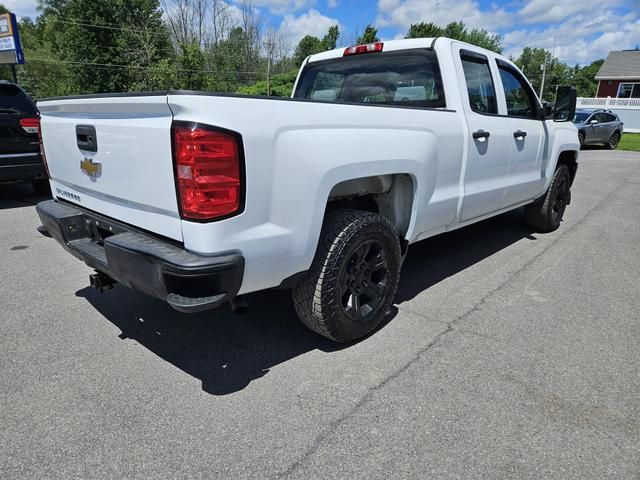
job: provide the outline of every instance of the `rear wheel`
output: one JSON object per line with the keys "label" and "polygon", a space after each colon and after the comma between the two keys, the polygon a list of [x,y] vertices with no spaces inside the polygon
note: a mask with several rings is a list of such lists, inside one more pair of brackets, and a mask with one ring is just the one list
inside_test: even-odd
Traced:
{"label": "rear wheel", "polygon": [[327,215],[314,261],[308,274],[293,291],[294,306],[302,322],[313,331],[338,342],[350,342],[364,337],[381,324],[394,299],[398,284],[401,262],[400,244],[396,231],[387,218],[374,213],[356,210],[338,210]]}
{"label": "rear wheel", "polygon": [[610,137],[606,146],[611,150],[615,149],[618,145],[620,140],[620,133],[618,132],[614,132]]}
{"label": "rear wheel", "polygon": [[532,204],[527,205],[525,211],[527,224],[536,231],[543,232],[550,232],[556,230],[560,225],[564,213],[570,199],[570,189],[571,179],[568,167],[561,163],[556,170],[550,185],[546,193]]}

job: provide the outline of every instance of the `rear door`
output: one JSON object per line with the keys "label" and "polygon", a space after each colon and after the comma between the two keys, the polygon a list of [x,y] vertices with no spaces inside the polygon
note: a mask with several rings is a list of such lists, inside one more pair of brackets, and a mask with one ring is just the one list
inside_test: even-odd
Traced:
{"label": "rear door", "polygon": [[601,113],[601,117],[603,121],[602,126],[603,124],[603,134],[604,136],[603,141],[608,141],[609,139],[616,129],[618,125],[616,116],[612,114],[608,113]]}
{"label": "rear door", "polygon": [[39,162],[39,146],[37,133],[31,133],[22,128],[20,122],[21,118],[36,118],[38,114],[35,105],[21,89],[11,83],[0,83],[0,165],[5,164],[15,165],[21,163],[25,164]]}
{"label": "rear door", "polygon": [[77,204],[101,214],[177,240],[182,240],[181,222],[177,204],[171,141],[172,114],[164,94],[143,96],[97,97],[83,97],[75,99],[45,101],[38,104],[42,117],[41,126],[46,160],[53,183],[53,194],[57,198]]}
{"label": "rear door", "polygon": [[498,58],[496,62],[499,72],[501,88],[499,99],[501,113],[508,115],[511,135],[510,142],[510,162],[508,176],[508,183],[503,202],[503,207],[507,207],[533,198],[540,193],[544,185],[544,179],[542,175],[542,141],[545,134],[542,121],[537,118],[538,106],[538,101],[531,87],[521,74],[510,64]]}
{"label": "rear door", "polygon": [[510,131],[509,118],[499,116],[495,85],[495,72],[492,68],[488,57],[481,53],[454,46],[454,56],[457,60],[458,75],[461,90],[466,98],[463,102],[469,131],[468,144],[468,154],[464,185],[464,193],[461,222],[496,211],[501,208],[506,187],[509,167]]}

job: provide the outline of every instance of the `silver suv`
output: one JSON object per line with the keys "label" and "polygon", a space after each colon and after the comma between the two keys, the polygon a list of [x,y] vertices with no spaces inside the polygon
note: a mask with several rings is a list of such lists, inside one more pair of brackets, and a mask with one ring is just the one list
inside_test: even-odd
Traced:
{"label": "silver suv", "polygon": [[578,129],[579,141],[581,146],[596,143],[603,144],[610,149],[615,149],[618,145],[623,133],[623,123],[616,114],[609,110],[590,110],[580,109],[576,111],[573,122]]}

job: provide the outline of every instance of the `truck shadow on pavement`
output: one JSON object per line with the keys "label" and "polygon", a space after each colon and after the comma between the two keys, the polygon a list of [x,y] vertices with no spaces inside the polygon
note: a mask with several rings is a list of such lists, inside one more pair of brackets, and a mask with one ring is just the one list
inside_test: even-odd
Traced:
{"label": "truck shadow on pavement", "polygon": [[0,183],[0,210],[34,206],[41,201],[51,198],[50,196],[44,196],[36,194],[30,184],[20,183]]}
{"label": "truck shadow on pavement", "polygon": [[[160,357],[186,373],[201,380],[203,390],[214,395],[226,395],[243,389],[253,381],[267,374],[272,367],[310,351],[318,349],[324,352],[333,352],[349,346],[336,344],[307,330],[298,320],[288,291],[278,290],[265,291],[248,296],[249,312],[235,316],[227,305],[211,312],[189,315],[176,312],[163,302],[117,285],[113,290],[102,294],[88,287],[78,291],[76,295],[84,298],[121,331],[120,338],[134,340]],[[521,209],[454,232],[429,239],[412,246],[406,259],[395,304],[399,305],[413,298],[429,287],[461,271],[524,238],[535,239],[524,225]],[[381,329],[389,324],[399,311],[395,306]]]}

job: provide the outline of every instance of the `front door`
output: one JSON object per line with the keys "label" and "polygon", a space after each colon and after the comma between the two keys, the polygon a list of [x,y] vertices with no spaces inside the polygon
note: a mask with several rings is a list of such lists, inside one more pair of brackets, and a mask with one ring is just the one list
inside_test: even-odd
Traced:
{"label": "front door", "polygon": [[464,194],[461,221],[465,221],[491,213],[501,208],[507,184],[509,161],[510,131],[509,118],[498,115],[498,107],[496,95],[494,76],[487,56],[474,51],[459,49],[460,68],[462,72],[461,89],[467,92],[467,101],[463,102],[469,131],[467,164],[464,182]]}
{"label": "front door", "polygon": [[604,114],[600,113],[594,113],[591,117],[589,121],[588,131],[587,136],[588,141],[593,142],[604,142],[608,138],[606,134],[607,132],[606,120]]}
{"label": "front door", "polygon": [[538,101],[530,86],[519,72],[511,64],[497,59],[497,63],[504,100],[500,98],[509,120],[511,137],[510,142],[510,163],[508,177],[508,185],[504,196],[503,207],[508,207],[532,199],[541,192],[545,182],[542,171],[542,159],[544,148],[541,141],[546,138],[543,121],[537,118],[538,110]]}

